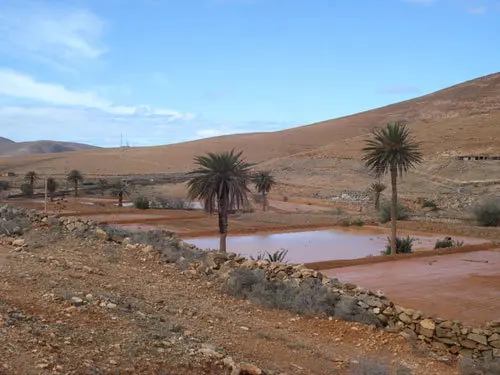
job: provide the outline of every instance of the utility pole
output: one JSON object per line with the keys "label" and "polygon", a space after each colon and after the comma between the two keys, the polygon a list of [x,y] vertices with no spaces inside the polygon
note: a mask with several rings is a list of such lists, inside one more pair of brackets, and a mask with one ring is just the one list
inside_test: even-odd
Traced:
{"label": "utility pole", "polygon": [[47,204],[48,192],[48,188],[47,177],[45,177],[45,184],[44,182],[45,188],[45,197],[44,208],[44,212],[47,213]]}

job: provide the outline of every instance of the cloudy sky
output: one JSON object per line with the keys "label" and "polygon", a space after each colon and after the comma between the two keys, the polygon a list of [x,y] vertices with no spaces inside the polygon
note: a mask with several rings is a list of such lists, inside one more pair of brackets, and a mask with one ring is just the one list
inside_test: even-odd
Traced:
{"label": "cloudy sky", "polygon": [[103,146],[119,146],[121,133],[132,146],[157,145],[238,132],[271,131],[328,119],[415,97],[460,82],[497,71],[500,58],[500,0],[130,0],[0,0],[0,135],[16,141],[50,139],[83,142]]}

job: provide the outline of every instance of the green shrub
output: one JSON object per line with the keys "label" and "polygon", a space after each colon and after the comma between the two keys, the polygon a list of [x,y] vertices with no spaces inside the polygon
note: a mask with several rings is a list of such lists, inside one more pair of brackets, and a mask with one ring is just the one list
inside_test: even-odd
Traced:
{"label": "green shrub", "polygon": [[350,321],[354,321],[366,324],[381,325],[374,314],[370,313],[359,306],[355,297],[343,295],[332,292],[317,279],[305,279],[299,286],[277,280],[267,281],[265,271],[260,269],[254,270],[247,268],[237,268],[232,270],[229,277],[223,287],[223,291],[238,298],[247,299],[264,308],[275,308],[290,311],[294,313],[306,315],[324,314]]}
{"label": "green shrub", "polygon": [[[412,253],[413,242],[415,239],[409,236],[405,237],[407,238],[401,237],[397,237],[396,240],[396,254]],[[382,255],[390,255],[391,253],[391,239],[389,236],[387,239],[387,244],[385,249],[381,251]]]}
{"label": "green shrub", "polygon": [[261,253],[255,258],[251,256],[250,258],[253,260],[265,260],[269,262],[286,262],[286,256],[289,250],[285,249],[281,249],[280,251],[276,251],[273,253],[266,252],[265,254]]}
{"label": "green shrub", "polygon": [[10,189],[10,185],[9,181],[6,181],[0,180],[0,191],[4,191],[4,190],[6,191]]}
{"label": "green shrub", "polygon": [[456,247],[463,246],[464,242],[463,241],[453,240],[452,241],[451,237],[445,237],[447,238],[441,239],[436,241],[434,248],[434,249],[445,248]]}
{"label": "green shrub", "polygon": [[422,205],[423,208],[430,208],[434,211],[438,209],[438,207],[435,201],[433,200],[424,200],[423,204]]}
{"label": "green shrub", "polygon": [[[386,223],[390,221],[391,221],[391,203],[387,202],[386,202],[381,205],[379,210],[380,218],[381,223]],[[398,202],[397,207],[397,220],[406,220],[408,217],[408,211],[407,207],[402,204]]]}
{"label": "green shrub", "polygon": [[474,214],[479,225],[489,227],[500,226],[500,198],[491,198],[484,201],[480,204],[476,206],[474,210]]}
{"label": "green shrub", "polygon": [[31,197],[33,196],[34,192],[33,186],[31,184],[27,183],[23,183],[20,187],[21,193],[26,196]]}
{"label": "green shrub", "polygon": [[355,226],[364,226],[365,224],[364,220],[360,219],[356,219],[352,220],[345,218],[339,222],[339,225],[344,227]]}
{"label": "green shrub", "polygon": [[149,203],[149,199],[148,201],[147,197],[139,197],[135,199],[134,203],[134,207],[138,209],[148,209],[150,208]]}

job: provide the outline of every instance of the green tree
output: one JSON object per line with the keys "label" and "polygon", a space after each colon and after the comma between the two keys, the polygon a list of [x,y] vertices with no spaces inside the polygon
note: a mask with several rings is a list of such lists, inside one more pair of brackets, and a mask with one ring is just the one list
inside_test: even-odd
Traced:
{"label": "green tree", "polygon": [[101,197],[102,196],[104,195],[104,191],[109,187],[109,184],[107,180],[105,179],[99,179],[98,182],[98,187],[101,193]]}
{"label": "green tree", "polygon": [[6,191],[10,189],[10,185],[9,181],[0,180],[0,191]]}
{"label": "green tree", "polygon": [[50,178],[47,178],[47,190],[49,194],[51,202],[52,200],[53,202],[54,194],[56,192],[58,185],[57,181],[52,177],[48,177]]}
{"label": "green tree", "polygon": [[393,123],[388,123],[385,127],[374,130],[371,135],[366,141],[366,145],[363,149],[364,154],[363,159],[367,167],[379,177],[389,173],[391,178],[392,197],[391,208],[391,224],[392,228],[391,243],[391,254],[396,254],[397,228],[397,205],[398,201],[397,192],[397,178],[400,177],[410,169],[421,163],[423,159],[423,155],[420,149],[420,144],[412,139],[410,131],[404,122],[397,122]]}
{"label": "green tree", "polygon": [[35,171],[30,171],[25,174],[24,181],[25,182],[30,185],[32,190],[34,190],[34,185],[37,180],[39,180],[39,178]]}
{"label": "green tree", "polygon": [[249,205],[247,193],[249,193],[248,184],[251,178],[251,173],[250,168],[253,166],[241,157],[242,152],[235,153],[234,150],[228,152],[216,153],[209,153],[204,156],[196,156],[194,160],[197,168],[188,173],[192,176],[188,183],[188,195],[190,199],[198,199],[203,201],[205,210],[209,213],[213,213],[217,211],[220,236],[220,251],[226,252],[226,242],[228,223],[228,215],[230,211]]}
{"label": "green tree", "polygon": [[266,171],[262,171],[257,173],[253,177],[253,181],[258,192],[261,194],[262,198],[263,211],[267,210],[266,209],[267,203],[267,194],[272,188],[276,183],[274,176],[270,172]]}
{"label": "green tree", "polygon": [[372,194],[373,194],[374,198],[374,205],[377,210],[380,209],[380,197],[382,193],[387,187],[385,184],[380,181],[375,181],[370,185],[369,189]]}
{"label": "green tree", "polygon": [[21,184],[20,189],[22,194],[27,196],[31,198],[33,195],[34,191],[32,185],[28,184],[30,183],[24,182],[26,183]]}
{"label": "green tree", "polygon": [[75,189],[75,193],[74,196],[77,197],[78,195],[78,184],[84,180],[84,178],[80,171],[76,170],[73,170],[69,172],[67,176],[67,180],[68,182],[73,184]]}
{"label": "green tree", "polygon": [[118,198],[118,205],[119,207],[123,207],[123,200],[125,196],[130,196],[130,193],[128,189],[128,186],[121,182],[120,182],[116,184],[111,193],[112,193],[112,196]]}

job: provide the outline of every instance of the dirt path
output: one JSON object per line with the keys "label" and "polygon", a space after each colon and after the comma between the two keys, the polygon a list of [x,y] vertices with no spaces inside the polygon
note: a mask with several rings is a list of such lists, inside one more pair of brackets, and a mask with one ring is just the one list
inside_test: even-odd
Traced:
{"label": "dirt path", "polygon": [[[414,375],[458,375],[455,367],[438,362],[413,349],[402,337],[359,324],[312,318],[299,318],[288,312],[261,309],[248,303],[221,294],[220,287],[208,279],[186,273],[182,274],[177,268],[160,263],[157,254],[127,249],[121,245],[73,237],[39,229],[27,235],[27,248],[21,252],[13,252],[4,264],[0,278],[0,356],[5,364],[4,374],[37,373],[163,373],[175,374],[202,373],[224,374],[221,370],[193,361],[193,350],[202,343],[212,344],[235,360],[251,362],[276,374],[346,374],[353,361],[365,362],[370,356],[391,365],[409,367]],[[79,308],[71,304],[73,297],[81,298],[86,303]],[[188,371],[186,366],[199,366]]]}
{"label": "dirt path", "polygon": [[390,299],[406,307],[422,310],[426,313],[447,319],[458,319],[468,324],[475,326],[483,325],[486,321],[499,319],[500,301],[500,249],[492,250],[418,258],[412,258],[389,262],[345,267],[321,271],[326,275],[339,278],[374,290],[382,289]]}

